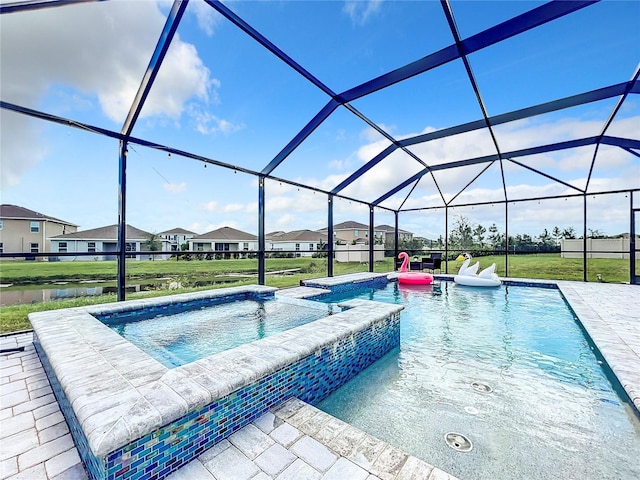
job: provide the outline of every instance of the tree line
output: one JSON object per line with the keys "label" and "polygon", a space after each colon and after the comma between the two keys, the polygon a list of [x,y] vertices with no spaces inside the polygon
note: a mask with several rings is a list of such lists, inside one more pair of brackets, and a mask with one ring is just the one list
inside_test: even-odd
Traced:
{"label": "tree line", "polygon": [[[491,224],[488,228],[480,224],[473,224],[467,217],[460,215],[453,221],[453,226],[448,236],[448,250],[488,251],[493,252],[500,251],[504,252],[507,248],[507,239],[504,233],[500,231],[495,223]],[[522,234],[508,235],[508,246],[509,252],[546,253],[560,252],[560,240],[565,239],[583,238],[577,235],[575,229],[572,225],[565,228],[555,226],[550,230],[546,228],[538,235]],[[419,254],[422,250],[445,250],[445,239],[441,234],[437,239],[425,241],[418,239],[400,241],[398,248],[403,251],[412,252],[411,255]],[[588,229],[588,238],[616,238],[616,236],[607,236],[602,231],[595,229]],[[392,257],[394,246],[388,241],[385,249]]]}

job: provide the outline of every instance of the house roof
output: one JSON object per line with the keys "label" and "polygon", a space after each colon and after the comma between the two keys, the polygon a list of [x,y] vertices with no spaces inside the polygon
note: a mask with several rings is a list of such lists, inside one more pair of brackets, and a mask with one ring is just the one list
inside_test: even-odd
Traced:
{"label": "house roof", "polygon": [[[61,240],[68,239],[99,240],[110,240],[117,241],[118,235],[118,224],[66,234],[51,237],[51,239]],[[126,225],[126,240],[147,240],[151,234],[130,225]]]}
{"label": "house roof", "polygon": [[10,204],[2,204],[0,207],[0,218],[7,219],[37,220],[44,221],[49,221],[77,227],[76,224],[43,214],[23,207]]}
{"label": "house roof", "polygon": [[252,240],[253,241],[257,240],[257,236],[229,227],[225,226],[215,230],[193,237],[193,240],[221,240],[244,241]]}
{"label": "house roof", "polygon": [[298,241],[313,242],[321,241],[323,242],[327,242],[328,238],[326,234],[317,231],[305,230],[295,230],[297,231],[285,232],[276,232],[280,234],[269,238],[271,241],[284,242]]}
{"label": "house roof", "polygon": [[190,235],[197,235],[197,233],[178,227],[165,231],[159,233],[162,234],[171,234]]}
{"label": "house roof", "polygon": [[[359,229],[357,230],[364,229],[368,229],[369,226],[358,222],[352,221],[346,221],[333,226],[334,230],[340,230]],[[319,230],[317,230],[323,232],[327,231],[327,227]]]}
{"label": "house roof", "polygon": [[334,230],[339,229],[367,229],[370,227],[369,226],[358,222],[352,221],[347,221],[336,225],[334,225]]}
{"label": "house roof", "polygon": [[[396,228],[389,225],[379,225],[374,228],[374,230],[378,231],[391,232],[393,232]],[[413,233],[402,229],[398,229],[398,233]]]}

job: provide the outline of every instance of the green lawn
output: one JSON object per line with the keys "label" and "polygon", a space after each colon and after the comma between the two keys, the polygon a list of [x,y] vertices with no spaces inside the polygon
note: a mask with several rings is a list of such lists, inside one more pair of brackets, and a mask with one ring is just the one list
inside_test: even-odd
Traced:
{"label": "green lawn", "polygon": [[[156,296],[215,288],[257,283],[257,259],[239,259],[238,260],[164,261],[131,261],[127,263],[127,280],[132,283],[143,279],[169,278],[182,284],[183,288],[175,290],[160,290],[126,295],[128,299]],[[116,280],[117,262],[101,261],[79,262],[22,262],[0,262],[0,283],[28,286],[58,281]],[[509,277],[545,279],[583,280],[583,259],[562,259],[559,254],[509,256]],[[266,285],[280,288],[299,285],[300,280],[326,276],[328,260],[320,258],[284,258],[266,260]],[[27,316],[31,312],[117,301],[115,295],[96,297],[89,297],[43,303],[2,307],[0,311],[0,333],[31,329]],[[597,281],[597,273],[606,282],[629,282],[629,260],[610,259],[588,259],[588,281]],[[368,265],[356,263],[334,263],[334,275],[368,271]],[[488,256],[476,258],[483,269],[495,261],[499,276],[505,276],[504,256]],[[376,272],[393,271],[393,259],[387,258],[382,262],[377,262],[374,268]],[[449,261],[449,273],[455,274],[462,262]],[[292,269],[300,269],[292,273],[268,273]],[[201,286],[205,282],[216,282],[212,285]],[[247,276],[235,276],[229,274],[243,274]]]}
{"label": "green lawn", "polygon": [[[509,277],[522,278],[568,280],[583,281],[583,258],[561,258],[560,254],[532,254],[524,255],[509,256]],[[629,282],[629,261],[621,259],[587,259],[587,281],[597,281],[597,274],[602,275],[602,281],[616,283]],[[496,263],[498,276],[505,276],[505,265],[504,256],[487,256],[473,259],[472,264],[479,260],[481,269]],[[449,262],[449,273],[456,273],[461,262]]]}

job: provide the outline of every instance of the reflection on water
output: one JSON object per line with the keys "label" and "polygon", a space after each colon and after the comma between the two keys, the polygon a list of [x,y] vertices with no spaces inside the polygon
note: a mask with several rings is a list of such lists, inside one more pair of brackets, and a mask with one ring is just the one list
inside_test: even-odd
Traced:
{"label": "reflection on water", "polygon": [[[14,287],[0,287],[0,305],[5,306],[39,303],[67,299],[117,294],[117,286],[112,281],[103,283],[57,284],[35,285],[28,288]],[[172,290],[184,287],[180,282],[163,280],[165,281],[153,281],[126,286],[125,291],[129,293],[158,290]],[[195,285],[191,284],[187,286],[204,286],[219,283],[218,281],[202,281]]]}
{"label": "reflection on water", "polygon": [[[29,304],[46,302],[64,299],[68,299],[82,297],[115,294],[117,290],[115,286],[93,286],[85,286],[58,288],[36,288],[24,289],[4,288],[0,289],[1,305],[6,306],[22,304]],[[139,286],[133,286],[129,291],[139,291]],[[137,287],[137,290],[132,289]]]}

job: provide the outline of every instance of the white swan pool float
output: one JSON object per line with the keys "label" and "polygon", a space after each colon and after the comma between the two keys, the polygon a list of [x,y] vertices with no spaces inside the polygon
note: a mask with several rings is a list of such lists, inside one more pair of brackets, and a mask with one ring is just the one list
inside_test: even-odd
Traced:
{"label": "white swan pool float", "polygon": [[459,270],[458,274],[454,276],[454,282],[458,284],[470,286],[478,286],[493,287],[501,285],[501,280],[495,272],[496,264],[494,263],[489,267],[478,273],[477,272],[479,268],[479,262],[477,262],[473,265],[469,266],[472,259],[471,255],[467,254],[459,256],[456,261],[465,260]]}

